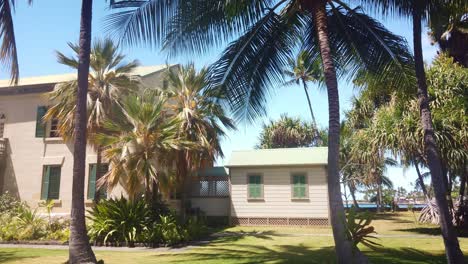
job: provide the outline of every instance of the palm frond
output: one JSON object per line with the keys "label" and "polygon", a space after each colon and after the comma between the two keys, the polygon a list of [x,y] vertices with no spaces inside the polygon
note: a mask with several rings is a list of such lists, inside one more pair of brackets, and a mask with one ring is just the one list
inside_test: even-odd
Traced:
{"label": "palm frond", "polygon": [[4,0],[0,2],[0,39],[1,43],[0,50],[0,62],[10,73],[11,83],[17,85],[19,80],[19,71],[16,42],[12,14],[14,10],[15,0]]}
{"label": "palm frond", "polygon": [[230,102],[234,115],[237,120],[251,121],[258,116],[264,114],[264,107],[270,88],[276,84],[283,83],[283,77],[282,73],[284,68],[288,63],[288,59],[297,43],[298,35],[297,28],[295,28],[299,19],[299,14],[295,13],[287,16],[281,16],[271,11],[255,24],[242,36],[237,40],[230,44],[221,57],[211,68],[213,75],[214,82],[225,90]]}

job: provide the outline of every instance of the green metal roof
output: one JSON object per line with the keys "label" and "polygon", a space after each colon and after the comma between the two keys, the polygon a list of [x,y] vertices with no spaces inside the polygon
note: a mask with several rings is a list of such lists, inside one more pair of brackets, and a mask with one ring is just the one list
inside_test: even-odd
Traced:
{"label": "green metal roof", "polygon": [[328,147],[312,147],[310,148],[293,148],[271,149],[261,149],[241,151],[234,151],[226,167],[230,168],[233,167],[245,167],[268,166],[292,166],[315,165],[327,165]]}
{"label": "green metal roof", "polygon": [[226,168],[221,166],[222,167],[214,167],[203,169],[198,171],[198,176],[215,177],[219,177],[228,176],[228,173]]}

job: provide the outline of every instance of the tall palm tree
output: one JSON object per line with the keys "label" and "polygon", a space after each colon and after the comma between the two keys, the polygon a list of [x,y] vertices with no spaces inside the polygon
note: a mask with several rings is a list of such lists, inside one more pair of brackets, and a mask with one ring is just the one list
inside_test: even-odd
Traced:
{"label": "tall palm tree", "polygon": [[[310,82],[318,82],[324,79],[323,78],[320,60],[313,60],[313,57],[307,51],[302,50],[298,54],[296,58],[292,57],[288,58],[289,69],[284,70],[285,75],[291,79],[284,84],[289,85],[294,84],[298,85],[302,84],[307,100],[312,120],[312,127],[317,128],[317,125],[310,98],[307,83]],[[317,146],[322,144],[319,134],[318,130],[315,128],[314,135],[314,142]]]}
{"label": "tall palm tree", "polygon": [[87,99],[88,81],[90,61],[91,39],[92,5],[92,0],[82,0],[79,43],[78,66],[78,75],[77,79],[78,87],[76,94],[76,105],[74,135],[73,156],[72,202],[71,206],[70,223],[69,256],[69,263],[96,263],[96,258],[89,243],[89,239],[86,232],[84,200],[85,167],[86,155],[87,119]]}
{"label": "tall palm tree", "polygon": [[173,161],[168,159],[170,153],[183,147],[183,142],[177,134],[180,121],[166,113],[167,98],[152,91],[147,90],[138,95],[130,95],[123,100],[121,110],[117,121],[109,121],[104,122],[105,133],[99,133],[96,138],[100,145],[111,146],[103,152],[110,162],[110,170],[98,182],[99,186],[107,185],[108,191],[112,191],[119,183],[127,192],[131,200],[135,199],[139,194],[144,193],[146,201],[151,202],[159,188],[158,184],[162,175],[167,174]]}
{"label": "tall palm tree", "polygon": [[206,166],[212,166],[217,157],[222,157],[223,153],[221,147],[221,139],[225,134],[223,127],[230,129],[235,129],[234,122],[226,114],[221,104],[225,99],[219,89],[212,88],[207,67],[197,71],[193,63],[181,67],[176,71],[168,69],[166,75],[168,82],[168,87],[163,91],[169,95],[170,101],[168,107],[180,122],[178,129],[178,136],[182,139],[193,144],[194,148],[177,150],[175,158],[177,177],[183,187],[182,198],[182,212],[184,216],[187,208],[188,197],[190,193],[191,179],[196,171]]}
{"label": "tall palm tree", "polygon": [[[87,106],[87,140],[95,149],[97,153],[96,176],[96,180],[100,179],[101,173],[100,167],[101,161],[102,146],[95,141],[95,134],[102,132],[102,125],[104,120],[111,119],[121,98],[128,94],[136,91],[140,82],[138,78],[132,76],[132,73],[139,64],[136,60],[128,63],[124,62],[125,56],[119,52],[118,47],[109,39],[95,41],[91,50],[90,65],[91,69],[88,79]],[[57,84],[54,90],[49,95],[50,100],[55,103],[47,112],[45,116],[45,120],[59,119],[59,134],[67,141],[72,141],[74,133],[76,105],[77,81],[73,80]],[[79,67],[77,57],[79,53],[79,46],[75,44],[70,43],[68,44],[75,54],[70,57],[65,55],[61,52],[57,52],[58,62],[75,70]],[[100,197],[100,192],[95,192],[95,201],[97,202]]]}
{"label": "tall palm tree", "polygon": [[[218,1],[209,0],[199,1],[162,1],[158,0],[138,1],[123,1],[114,1],[114,6],[131,8],[110,16],[108,27],[113,29],[112,33],[120,35],[127,44],[143,43],[153,45],[161,44],[172,54],[182,52],[202,53],[214,45],[222,44],[237,37],[225,50],[218,61],[211,68],[215,80],[226,92],[236,116],[245,120],[251,120],[265,112],[264,106],[269,89],[276,83],[283,83],[283,70],[287,65],[287,59],[304,40],[304,49],[311,54],[321,57],[325,83],[327,87],[329,107],[328,182],[330,215],[339,263],[348,263],[353,257],[364,261],[363,256],[345,236],[346,224],[339,180],[339,139],[340,117],[337,74],[347,72],[352,75],[359,67],[378,72],[385,67],[403,68],[407,65],[411,65],[411,58],[403,39],[392,34],[376,21],[363,13],[360,8],[353,9],[338,0],[329,1],[281,0],[254,1],[250,0]],[[398,82],[403,75],[397,75],[394,80]]]}
{"label": "tall palm tree", "polygon": [[[10,75],[12,84],[18,84],[19,78],[19,71],[16,42],[14,27],[12,14],[14,11],[17,0],[0,0],[0,39],[1,43],[0,50],[0,62],[10,71]],[[33,0],[28,0],[28,4],[32,4]]]}

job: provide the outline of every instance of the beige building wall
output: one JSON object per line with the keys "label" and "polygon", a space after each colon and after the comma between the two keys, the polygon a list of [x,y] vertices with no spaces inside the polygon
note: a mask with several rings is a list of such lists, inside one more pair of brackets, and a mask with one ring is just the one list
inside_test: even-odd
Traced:
{"label": "beige building wall", "polygon": [[[271,167],[243,168],[230,168],[231,188],[231,217],[238,218],[258,217],[275,218],[281,217],[288,218],[328,218],[328,199],[326,171],[325,166],[289,167]],[[292,199],[291,174],[295,172],[307,173],[308,183],[308,199],[302,200],[296,200]],[[248,200],[248,174],[261,174],[263,177],[263,186],[264,196],[262,200]]]}
{"label": "beige building wall", "polygon": [[[0,194],[7,191],[25,201],[34,209],[41,203],[41,194],[43,171],[44,165],[61,165],[60,193],[52,213],[62,214],[69,213],[71,206],[72,175],[73,161],[73,144],[64,142],[61,138],[35,138],[37,107],[51,105],[47,98],[45,93],[34,93],[34,87],[26,94],[0,95],[0,113],[6,116],[3,139],[6,139],[7,145],[3,176],[0,170]],[[160,71],[164,66],[143,67],[145,75],[142,79],[146,87],[162,87],[161,72],[154,72],[154,70]],[[88,147],[87,151],[85,175],[85,200],[87,196],[89,165],[96,163],[97,157],[92,148]],[[123,188],[119,185],[108,197],[119,197],[124,194]],[[86,206],[92,205],[92,201],[87,201]],[[17,89],[13,88],[0,88],[0,89]],[[28,78],[22,79],[27,82]]]}

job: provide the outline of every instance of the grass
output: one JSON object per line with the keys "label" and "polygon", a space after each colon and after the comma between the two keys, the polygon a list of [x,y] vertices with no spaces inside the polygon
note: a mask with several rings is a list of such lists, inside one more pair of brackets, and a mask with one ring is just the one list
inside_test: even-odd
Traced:
{"label": "grass", "polygon": [[[96,251],[97,257],[107,263],[200,263],[207,264],[221,263],[225,264],[234,263],[333,263],[334,256],[333,239],[329,236],[315,236],[311,234],[328,234],[332,231],[328,228],[285,228],[251,227],[235,227],[224,230],[235,235],[218,238],[207,245],[187,250],[157,252],[149,250],[139,251]],[[361,248],[373,263],[445,263],[445,259],[442,240],[439,236],[429,237],[413,236],[421,234],[417,228],[438,229],[434,226],[415,224],[411,214],[405,213],[379,215],[374,224],[378,233],[382,235],[395,236],[404,235],[404,237],[381,237],[378,242],[383,246],[375,249]],[[62,263],[67,259],[68,252],[64,250],[48,250],[44,249],[0,248],[0,263],[45,263],[49,264]],[[463,251],[468,255],[468,238],[460,238],[460,243]]]}

